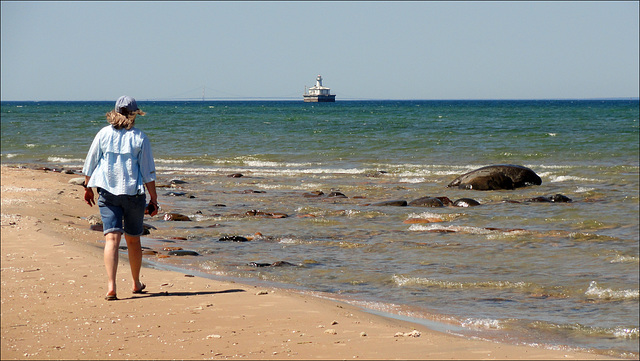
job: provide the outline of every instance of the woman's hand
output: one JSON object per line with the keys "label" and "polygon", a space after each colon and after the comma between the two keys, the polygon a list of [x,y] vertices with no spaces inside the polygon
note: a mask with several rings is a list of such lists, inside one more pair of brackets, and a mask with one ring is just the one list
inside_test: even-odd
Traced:
{"label": "woman's hand", "polygon": [[92,188],[88,187],[85,187],[84,197],[84,201],[90,206],[92,206],[95,204],[94,195]]}
{"label": "woman's hand", "polygon": [[157,201],[153,200],[151,201],[150,201],[146,209],[145,213],[151,216],[154,216],[158,214],[159,208]]}

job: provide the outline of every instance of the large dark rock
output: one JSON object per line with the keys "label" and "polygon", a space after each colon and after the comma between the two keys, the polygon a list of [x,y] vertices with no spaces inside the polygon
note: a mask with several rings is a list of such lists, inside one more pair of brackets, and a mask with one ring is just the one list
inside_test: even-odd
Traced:
{"label": "large dark rock", "polygon": [[447,187],[457,187],[463,189],[488,190],[513,189],[533,185],[540,185],[542,182],[541,178],[531,169],[520,165],[510,165],[493,165],[480,168],[462,175],[451,182]]}

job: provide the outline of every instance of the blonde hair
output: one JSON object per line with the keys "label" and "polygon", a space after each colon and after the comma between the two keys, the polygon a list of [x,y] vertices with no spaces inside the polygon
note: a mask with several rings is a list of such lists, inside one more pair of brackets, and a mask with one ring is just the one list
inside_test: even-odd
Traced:
{"label": "blonde hair", "polygon": [[133,112],[129,113],[125,109],[121,109],[125,114],[113,110],[107,113],[106,114],[107,121],[116,129],[123,129],[129,130],[134,126],[136,117],[138,115],[144,116],[146,113],[139,109]]}

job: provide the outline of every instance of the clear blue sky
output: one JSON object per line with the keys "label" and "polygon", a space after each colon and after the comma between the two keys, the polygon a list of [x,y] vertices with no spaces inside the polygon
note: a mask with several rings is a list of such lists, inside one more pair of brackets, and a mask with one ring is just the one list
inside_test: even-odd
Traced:
{"label": "clear blue sky", "polygon": [[316,74],[322,74],[326,86],[341,99],[527,99],[639,97],[639,5],[638,1],[574,2],[332,2],[64,2],[2,1],[1,6],[1,100],[114,100],[124,93],[139,99],[201,98],[204,86],[206,98],[257,98],[300,99],[306,87],[314,85]]}

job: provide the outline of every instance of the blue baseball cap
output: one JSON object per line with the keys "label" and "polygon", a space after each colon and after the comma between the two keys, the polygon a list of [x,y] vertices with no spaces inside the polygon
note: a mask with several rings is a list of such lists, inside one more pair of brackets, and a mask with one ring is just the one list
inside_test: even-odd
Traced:
{"label": "blue baseball cap", "polygon": [[122,114],[122,110],[126,109],[127,113],[132,113],[139,109],[135,100],[135,99],[129,96],[121,96],[116,102],[115,107],[115,111]]}

